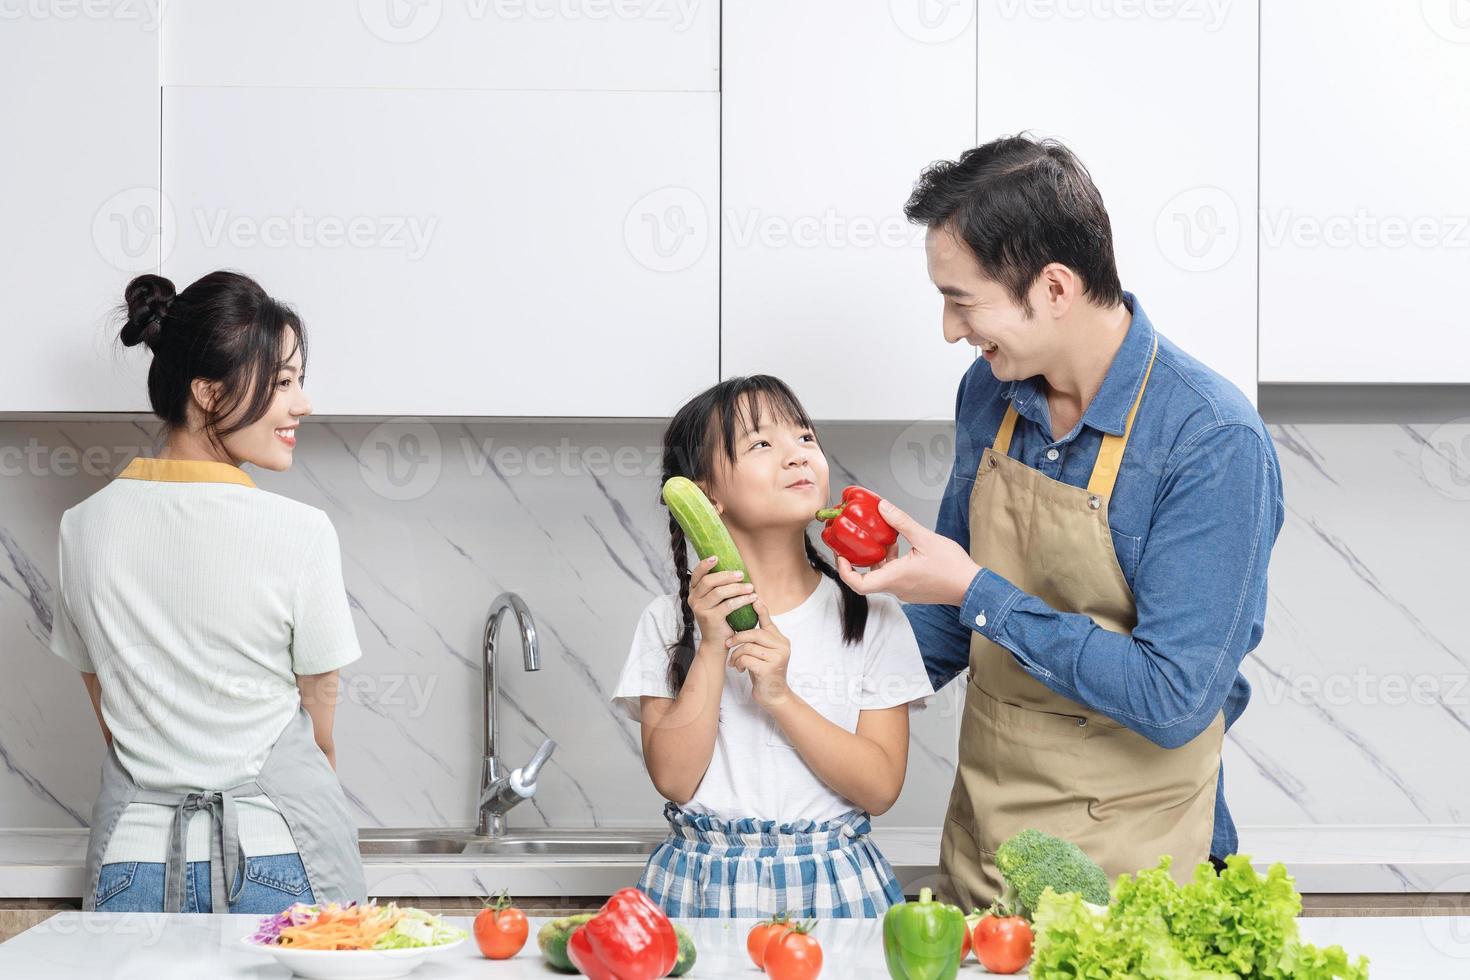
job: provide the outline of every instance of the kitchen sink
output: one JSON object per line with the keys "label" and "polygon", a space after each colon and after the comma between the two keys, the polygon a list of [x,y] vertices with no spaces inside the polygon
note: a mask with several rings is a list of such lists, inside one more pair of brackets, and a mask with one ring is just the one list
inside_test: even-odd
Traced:
{"label": "kitchen sink", "polygon": [[469,830],[433,828],[415,829],[368,828],[360,830],[360,850],[365,860],[413,857],[485,861],[534,858],[539,860],[624,861],[644,859],[667,835],[667,830],[613,830],[609,829],[512,831],[501,837],[482,837]]}

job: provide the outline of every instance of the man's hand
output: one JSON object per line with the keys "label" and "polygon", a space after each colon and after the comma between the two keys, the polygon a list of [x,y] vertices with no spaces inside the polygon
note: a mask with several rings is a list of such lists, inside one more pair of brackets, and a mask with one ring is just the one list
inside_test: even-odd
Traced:
{"label": "man's hand", "polygon": [[879,513],[910,545],[910,550],[899,558],[896,543],[887,557],[864,574],[859,574],[845,558],[837,556],[838,575],[855,591],[864,595],[876,592],[887,592],[906,602],[959,605],[980,567],[959,544],[920,524],[884,498],[879,505]]}

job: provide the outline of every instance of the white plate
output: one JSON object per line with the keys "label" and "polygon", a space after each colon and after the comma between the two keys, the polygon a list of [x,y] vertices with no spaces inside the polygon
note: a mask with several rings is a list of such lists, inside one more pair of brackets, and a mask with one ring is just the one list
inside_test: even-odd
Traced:
{"label": "white plate", "polygon": [[407,975],[432,956],[463,944],[463,939],[430,947],[384,950],[322,950],[298,949],[257,943],[247,936],[240,941],[252,951],[269,954],[296,975],[314,980],[384,980]]}

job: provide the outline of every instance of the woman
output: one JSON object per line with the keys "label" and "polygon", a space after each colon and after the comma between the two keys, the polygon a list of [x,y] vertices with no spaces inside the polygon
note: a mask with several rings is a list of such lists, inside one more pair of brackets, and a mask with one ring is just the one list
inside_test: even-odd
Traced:
{"label": "woman", "polygon": [[146,344],[154,354],[147,379],[151,406],[166,428],[166,444],[157,458],[135,458],[114,482],[63,514],[60,535],[60,582],[51,650],[80,670],[109,748],[89,830],[85,910],[274,913],[295,902],[366,900],[356,829],[336,776],[332,730],[339,669],[361,656],[343,586],[337,535],[324,512],[255,488],[242,463],[283,472],[291,463],[298,424],[312,409],[303,389],[306,343],[299,317],[244,275],[220,271],[205,276],[177,295],[168,279],[144,274],[127,285],[123,345]]}

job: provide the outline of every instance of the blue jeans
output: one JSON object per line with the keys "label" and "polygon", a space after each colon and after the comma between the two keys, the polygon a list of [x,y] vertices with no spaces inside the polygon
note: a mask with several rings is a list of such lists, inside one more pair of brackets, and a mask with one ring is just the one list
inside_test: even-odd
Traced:
{"label": "blue jeans", "polygon": [[[237,900],[229,906],[229,912],[265,915],[278,913],[296,902],[314,904],[315,900],[303,865],[297,852],[271,855],[246,857],[244,869],[245,881]],[[116,862],[102,865],[97,888],[96,910],[108,912],[159,912],[163,910],[166,864],[159,862]],[[210,864],[207,860],[188,863],[182,906],[182,912],[212,912]]]}

